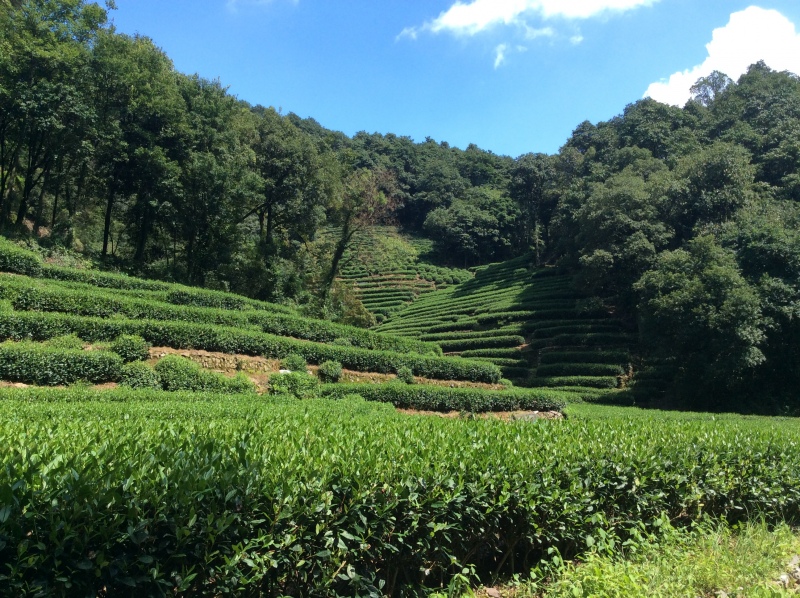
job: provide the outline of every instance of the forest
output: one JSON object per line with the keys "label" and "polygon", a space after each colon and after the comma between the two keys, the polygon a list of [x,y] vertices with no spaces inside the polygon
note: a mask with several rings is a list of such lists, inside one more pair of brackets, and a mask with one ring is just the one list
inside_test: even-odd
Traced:
{"label": "forest", "polygon": [[694,84],[692,99],[682,108],[642,98],[605,123],[580,122],[556,155],[501,156],[472,145],[463,150],[428,138],[420,143],[400,134],[359,132],[352,137],[326,128],[313,119],[246,102],[230,94],[222,82],[177,72],[168,56],[147,37],[120,35],[108,21],[113,2],[103,7],[84,0],[0,0],[0,230],[43,251],[65,251],[107,269],[161,280],[235,292],[253,298],[298,306],[307,314],[350,324],[360,305],[339,276],[344,254],[364,228],[387,224],[432,239],[442,265],[466,268],[528,255],[532,263],[569,273],[591,304],[623,319],[638,334],[641,363],[664,371],[675,399],[693,407],[735,409],[756,403],[775,411],[797,411],[800,366],[800,78],[757,62],[736,82],[718,71]]}

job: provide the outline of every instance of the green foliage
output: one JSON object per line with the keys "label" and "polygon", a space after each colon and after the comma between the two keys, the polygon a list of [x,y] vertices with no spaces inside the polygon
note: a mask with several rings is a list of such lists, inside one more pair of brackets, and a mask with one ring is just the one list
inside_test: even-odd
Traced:
{"label": "green foliage", "polygon": [[0,237],[0,271],[35,276],[41,275],[42,267],[42,259],[35,253],[25,249],[7,239]]}
{"label": "green foliage", "polygon": [[407,367],[399,367],[396,373],[397,380],[398,380],[406,384],[414,384],[415,381],[413,372],[411,368]]}
{"label": "green foliage", "polygon": [[[466,567],[482,582],[529,571],[550,548],[567,560],[599,545],[617,552],[662,529],[666,520],[681,528],[705,516],[737,521],[762,517],[769,523],[800,518],[800,450],[795,422],[787,420],[628,412],[604,408],[591,418],[575,416],[559,423],[407,417],[385,406],[351,400],[298,402],[266,397],[173,393],[119,389],[100,393],[79,389],[3,389],[0,407],[0,487],[8,498],[0,521],[2,585],[15,593],[30,591],[89,594],[159,593],[164,587],[179,594],[214,592],[324,595],[417,594],[445,585]],[[499,566],[512,538],[519,552]],[[400,386],[398,393],[419,392],[419,386]],[[53,539],[32,543],[35,532]],[[175,578],[172,571],[197,573]],[[89,544],[96,558],[86,557]]]}
{"label": "green foliage", "polygon": [[324,361],[319,365],[318,374],[321,381],[325,383],[333,383],[338,382],[341,377],[343,370],[341,363],[334,361]]}
{"label": "green foliage", "polygon": [[43,342],[42,345],[56,349],[60,349],[83,350],[85,344],[83,340],[73,334],[54,337]]}
{"label": "green foliage", "polygon": [[51,347],[30,342],[5,342],[0,345],[0,379],[38,385],[53,385],[70,384],[80,381],[99,383],[115,381],[119,378],[123,362],[117,354],[101,351],[85,351],[78,349]]}
{"label": "green foliage", "polygon": [[462,411],[479,413],[521,410],[561,410],[568,401],[578,400],[579,396],[550,389],[520,389],[496,391],[471,388],[455,388],[425,385],[410,385],[406,383],[378,384],[347,384],[323,385],[321,393],[323,397],[340,398],[350,393],[358,394],[368,401],[385,402],[400,408],[447,412],[454,411]]}
{"label": "green foliage", "polygon": [[181,391],[186,390],[225,393],[246,393],[255,391],[255,386],[245,375],[240,373],[232,378],[204,369],[190,360],[176,355],[167,355],[156,363],[154,370],[158,377],[164,390],[171,391]]}
{"label": "green foliage", "polygon": [[[0,277],[0,293],[11,301],[17,310],[54,311],[96,317],[125,316],[132,319],[139,318],[218,324],[248,328],[258,325],[264,332],[327,343],[337,338],[350,340],[351,345],[372,349],[438,354],[442,351],[435,344],[400,338],[324,321],[305,318],[289,313],[274,313],[262,306],[256,309],[243,303],[244,299],[233,295],[220,293],[214,295],[216,307],[197,307],[166,303],[174,298],[174,293],[147,295],[139,294],[135,296],[117,292],[106,292],[91,286],[79,285],[73,288],[49,282],[13,277]],[[225,304],[237,306],[233,309],[218,307]]]}
{"label": "green foliage", "polygon": [[129,335],[123,334],[116,338],[110,345],[111,350],[121,356],[125,363],[146,360],[149,356],[149,350],[151,345],[141,337],[136,335]]}
{"label": "green foliage", "polygon": [[133,361],[122,366],[120,374],[120,385],[134,389],[149,389],[162,390],[162,383],[159,374],[149,365],[141,361]]}
{"label": "green foliage", "polygon": [[678,380],[682,395],[710,401],[712,405],[730,398],[730,393],[740,378],[765,360],[759,345],[765,340],[763,315],[757,293],[742,276],[732,252],[719,246],[712,236],[701,236],[691,241],[686,248],[663,254],[655,268],[644,275],[635,287],[641,296],[642,338],[655,351],[676,360],[680,368],[693,373],[691,379]]}
{"label": "green foliage", "polygon": [[302,355],[296,354],[290,354],[281,360],[281,368],[291,370],[291,371],[306,372],[307,368],[307,364],[306,360]]}
{"label": "green foliage", "polygon": [[311,399],[319,396],[320,380],[314,376],[304,370],[300,371],[293,371],[289,373],[280,373],[272,374],[269,379],[269,393],[277,395],[288,395],[298,399]]}
{"label": "green foliage", "polygon": [[155,346],[169,346],[177,349],[192,348],[248,355],[260,355],[272,358],[281,358],[292,353],[297,353],[313,364],[329,360],[339,361],[344,367],[358,371],[391,372],[402,366],[410,367],[421,376],[449,380],[465,380],[495,383],[501,376],[496,366],[459,358],[438,357],[377,351],[303,341],[234,328],[201,324],[148,320],[104,319],[83,317],[52,313],[16,313],[0,315],[0,338],[45,340],[54,336],[73,333],[91,341],[112,340],[121,334],[133,334],[141,336]]}

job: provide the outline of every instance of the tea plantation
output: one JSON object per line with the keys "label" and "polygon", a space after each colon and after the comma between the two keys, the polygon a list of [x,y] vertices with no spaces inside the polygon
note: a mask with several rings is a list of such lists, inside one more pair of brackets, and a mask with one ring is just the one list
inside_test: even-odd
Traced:
{"label": "tea plantation", "polygon": [[[563,275],[529,268],[523,259],[479,269],[471,280],[427,293],[373,331],[300,317],[290,308],[223,293],[105,273],[52,266],[12,243],[0,239],[0,445],[0,595],[417,596],[446,588],[456,576],[477,585],[524,574],[550,553],[573,558],[598,545],[613,553],[658,530],[665,520],[684,527],[703,518],[800,522],[800,427],[791,419],[648,412],[589,404],[625,395],[615,388],[626,383],[633,339],[620,321],[586,304]],[[275,363],[265,384],[245,371],[215,373],[182,356],[200,350]],[[565,411],[566,419],[539,419],[534,412]],[[407,410],[451,413],[451,417],[409,415]],[[524,416],[484,417],[481,413],[521,411]],[[529,387],[512,386],[500,377],[513,377]],[[344,373],[360,379],[358,383],[337,381]]]}
{"label": "tea plantation", "polygon": [[600,308],[591,305],[573,288],[572,279],[552,269],[533,269],[527,256],[478,269],[474,278],[457,286],[429,294],[394,315],[375,329],[381,332],[437,343],[447,355],[458,355],[498,365],[505,377],[525,386],[612,389],[625,385],[631,372],[630,348],[636,340],[623,323]]}
{"label": "tea plantation", "polygon": [[381,321],[398,310],[430,292],[469,280],[473,275],[467,270],[445,267],[424,261],[432,246],[431,241],[421,238],[413,238],[399,233],[395,226],[369,227],[358,234],[352,246],[344,255],[341,280],[352,285],[357,297],[361,300],[365,307]]}

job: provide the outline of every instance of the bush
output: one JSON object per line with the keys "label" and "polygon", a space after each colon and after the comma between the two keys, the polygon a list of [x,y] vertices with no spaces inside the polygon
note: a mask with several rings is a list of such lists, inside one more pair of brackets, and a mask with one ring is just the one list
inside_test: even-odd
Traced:
{"label": "bush", "polygon": [[133,320],[118,318],[91,318],[58,313],[33,313],[16,312],[9,314],[0,313],[0,338],[44,340],[59,335],[73,333],[93,342],[100,340],[112,340],[121,334],[138,334],[156,346],[169,346],[177,349],[194,348],[212,351],[279,358],[294,353],[300,354],[311,363],[320,363],[327,360],[340,361],[344,367],[354,370],[387,373],[392,372],[403,366],[411,367],[418,375],[430,378],[494,383],[501,378],[500,370],[493,364],[454,358],[353,348],[299,340],[235,328],[196,323],[141,319]]}
{"label": "bush", "polygon": [[415,381],[413,371],[410,367],[403,366],[403,367],[398,368],[396,375],[398,380],[406,384],[414,384]]}
{"label": "bush", "polygon": [[122,366],[120,377],[120,384],[134,389],[152,389],[159,390],[163,388],[159,374],[151,367],[148,364],[141,361],[133,361]]}
{"label": "bush", "polygon": [[151,346],[145,339],[137,335],[131,335],[123,334],[116,338],[111,345],[111,350],[121,356],[124,362],[128,363],[130,362],[146,360],[149,356],[149,350]]}
{"label": "bush", "polygon": [[338,382],[341,377],[343,369],[341,363],[328,360],[319,365],[318,374],[321,382],[332,383]]}
{"label": "bush", "polygon": [[295,372],[307,372],[307,361],[303,356],[296,354],[290,354],[282,360],[280,364],[282,369],[286,369]]}
{"label": "bush", "polygon": [[289,395],[299,399],[308,399],[317,397],[319,393],[320,383],[319,379],[305,372],[300,372],[295,371],[285,374],[278,373],[270,375],[269,382],[269,394]]}
{"label": "bush", "polygon": [[45,346],[56,349],[60,349],[83,350],[85,344],[84,341],[74,334],[69,334],[52,338],[42,343]]}
{"label": "bush", "polygon": [[169,391],[178,391],[182,390],[230,393],[241,393],[254,392],[255,388],[253,384],[247,377],[240,373],[235,378],[230,378],[221,374],[204,369],[188,359],[175,355],[167,355],[156,364],[155,371],[159,376],[163,389]]}
{"label": "bush", "polygon": [[0,271],[17,273],[32,276],[40,276],[42,269],[42,262],[40,257],[36,254],[20,247],[7,239],[0,237]]}
{"label": "bush", "polygon": [[328,398],[339,398],[352,393],[360,394],[365,400],[390,403],[396,407],[445,412],[454,411],[485,412],[494,412],[524,410],[562,410],[569,395],[558,390],[545,388],[536,389],[488,390],[473,388],[455,388],[425,385],[410,385],[397,383],[387,384],[338,384],[324,385],[321,390],[321,396]]}
{"label": "bush", "polygon": [[123,363],[120,357],[113,353],[101,351],[84,351],[80,349],[64,349],[45,346],[39,343],[27,342],[8,342],[0,344],[0,379],[31,384],[51,386],[85,381],[93,383],[104,383],[118,380]]}

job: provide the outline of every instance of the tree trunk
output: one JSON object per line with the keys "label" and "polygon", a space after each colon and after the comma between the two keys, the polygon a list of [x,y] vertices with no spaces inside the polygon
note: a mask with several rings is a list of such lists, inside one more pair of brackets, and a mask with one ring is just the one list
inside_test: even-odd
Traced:
{"label": "tree trunk", "polygon": [[103,239],[103,244],[101,256],[104,260],[107,257],[111,223],[113,206],[115,201],[115,192],[113,184],[109,186],[105,213]]}

